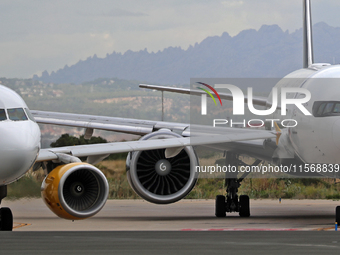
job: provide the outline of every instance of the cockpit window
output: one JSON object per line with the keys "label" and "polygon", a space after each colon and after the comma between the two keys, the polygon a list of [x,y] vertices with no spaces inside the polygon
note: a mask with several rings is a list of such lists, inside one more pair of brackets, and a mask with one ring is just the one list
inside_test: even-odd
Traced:
{"label": "cockpit window", "polygon": [[0,121],[6,120],[7,118],[6,113],[4,109],[0,109]]}
{"label": "cockpit window", "polygon": [[324,103],[320,105],[317,111],[317,115],[320,116],[321,116],[326,105],[326,103]]}
{"label": "cockpit window", "polygon": [[337,103],[334,108],[333,112],[336,113],[340,113],[340,103]]}
{"label": "cockpit window", "polygon": [[30,109],[25,108],[26,113],[29,119],[35,122],[36,122],[32,114],[29,110]]}
{"label": "cockpit window", "polygon": [[315,102],[313,106],[313,115],[316,117],[323,117],[336,116],[340,116],[340,102],[336,101],[332,101],[322,102],[318,101],[320,102]]}
{"label": "cockpit window", "polygon": [[15,121],[23,121],[28,120],[28,119],[23,109],[21,108],[15,108],[11,109],[7,109],[8,115],[10,120]]}

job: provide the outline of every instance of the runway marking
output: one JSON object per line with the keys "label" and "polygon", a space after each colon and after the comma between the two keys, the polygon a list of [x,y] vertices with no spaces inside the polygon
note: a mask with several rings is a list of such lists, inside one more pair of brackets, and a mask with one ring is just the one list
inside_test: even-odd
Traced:
{"label": "runway marking", "polygon": [[16,226],[13,226],[13,229],[16,229],[22,227],[29,226],[32,224],[26,223],[21,223],[13,222],[13,225],[16,224]]}
{"label": "runway marking", "polygon": [[330,231],[331,230],[335,231],[335,227],[330,227],[326,228],[322,228],[314,229],[317,231]]}
{"label": "runway marking", "polygon": [[[251,242],[242,242],[242,245],[255,246],[284,246],[301,247],[316,247],[333,248],[338,249],[339,247],[340,246],[333,245],[315,244],[304,244],[286,243],[277,243],[269,242],[271,243],[259,242],[255,242],[257,243]],[[226,242],[226,244],[235,244],[235,242]]]}
{"label": "runway marking", "polygon": [[297,231],[306,230],[306,229],[288,228],[270,229],[272,228],[226,228],[224,229],[181,229],[181,231]]}

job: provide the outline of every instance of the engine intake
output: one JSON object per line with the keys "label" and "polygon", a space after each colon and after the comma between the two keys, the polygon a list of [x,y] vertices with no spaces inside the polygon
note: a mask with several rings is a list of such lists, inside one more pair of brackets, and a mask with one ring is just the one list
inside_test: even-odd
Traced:
{"label": "engine intake", "polygon": [[105,204],[108,196],[109,188],[106,178],[100,170],[90,164],[82,163],[70,163],[72,164],[62,165],[57,167],[44,179],[41,190],[43,199],[49,208],[57,215],[62,218],[74,220],[87,218],[92,216],[99,212]]}
{"label": "engine intake", "polygon": [[[169,158],[165,158],[165,149],[161,149],[135,152],[129,154],[127,158],[127,176],[131,186],[137,194],[147,201],[158,204],[166,204],[173,203],[185,197],[192,189],[196,183],[198,174],[196,171],[196,167],[198,163],[197,157],[192,147],[188,146],[182,149],[175,157]],[[158,131],[145,136],[140,140],[177,138],[182,136],[170,131]]]}

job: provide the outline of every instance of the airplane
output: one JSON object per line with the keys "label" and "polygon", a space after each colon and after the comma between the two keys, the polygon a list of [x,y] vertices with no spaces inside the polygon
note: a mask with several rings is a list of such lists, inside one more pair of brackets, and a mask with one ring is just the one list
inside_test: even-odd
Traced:
{"label": "airplane", "polygon": [[[300,78],[301,84],[279,83],[275,86],[307,88],[311,93],[311,99],[306,107],[308,111],[313,112],[313,116],[304,116],[294,107],[287,108],[287,116],[299,118],[301,124],[293,128],[281,128],[276,124],[273,130],[261,130],[238,128],[216,127],[157,121],[63,113],[29,110],[23,99],[14,91],[0,84],[0,203],[7,195],[7,185],[19,179],[30,169],[36,170],[42,167],[46,176],[41,187],[42,198],[50,210],[60,217],[69,220],[82,220],[93,216],[103,208],[108,197],[109,185],[103,173],[94,165],[113,153],[128,152],[127,161],[127,178],[134,191],[145,200],[157,204],[169,204],[180,200],[186,196],[195,185],[198,177],[196,166],[200,165],[194,146],[209,146],[226,153],[226,161],[232,165],[241,166],[240,154],[244,154],[256,158],[255,165],[264,160],[284,165],[292,162],[297,165],[316,163],[339,164],[338,156],[340,145],[337,126],[340,122],[337,110],[340,104],[334,91],[338,90],[336,82],[327,83],[327,89],[321,88],[317,78],[340,78],[340,65],[316,64],[313,59],[311,11],[311,0],[303,0],[304,10],[304,67],[286,76]],[[42,149],[40,145],[41,134],[38,123],[85,128],[85,139],[92,137],[94,129],[128,133],[142,136],[139,141],[120,142],[101,144],[59,147]],[[239,178],[235,175],[226,179],[226,196],[222,195],[216,197],[215,212],[216,217],[225,217],[227,212],[239,212],[241,217],[250,217],[249,196],[238,196],[238,189],[244,177]],[[13,216],[10,208],[2,207],[0,211],[0,230],[11,231],[13,227]],[[172,92],[201,95],[200,91],[150,85],[142,85],[140,87]],[[271,107],[272,103],[270,95],[268,99],[260,98],[252,98],[253,104]],[[191,139],[193,128],[201,131],[200,139]],[[221,93],[221,98],[229,100],[233,97],[229,94]],[[336,207],[336,219],[340,221],[340,207]],[[278,107],[273,116],[280,119]],[[286,162],[286,153],[294,156]],[[87,162],[82,162],[79,157],[87,157]]]}

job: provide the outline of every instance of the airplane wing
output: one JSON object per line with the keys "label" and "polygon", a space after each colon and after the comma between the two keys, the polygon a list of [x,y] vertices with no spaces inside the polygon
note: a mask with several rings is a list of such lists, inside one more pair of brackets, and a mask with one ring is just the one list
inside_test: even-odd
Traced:
{"label": "airplane wing", "polygon": [[[75,146],[59,148],[42,149],[38,157],[38,161],[47,161],[57,159],[56,153],[64,153],[79,157],[103,155],[140,150],[146,150],[161,149],[200,145],[209,145],[208,147],[223,151],[227,149],[243,151],[247,154],[258,157],[262,155],[264,159],[270,159],[272,154],[263,149],[264,140],[277,137],[272,131],[262,130],[254,130],[242,128],[215,128],[207,126],[191,125],[190,124],[143,120],[123,118],[64,113],[39,111],[31,111],[38,123],[68,126],[86,128],[85,139],[89,129],[91,134],[87,138],[90,138],[94,129],[105,130],[126,133],[143,136],[163,129],[167,129],[178,134],[183,138],[163,139],[148,141],[119,142],[103,144]],[[254,140],[258,141],[254,148]],[[219,134],[214,136],[213,134]]]}
{"label": "airplane wing", "polygon": [[41,149],[37,161],[38,162],[54,160],[58,159],[58,153],[69,154],[77,157],[92,156],[96,156],[117,153],[137,151],[170,148],[176,148],[188,146],[218,144],[236,142],[259,139],[275,138],[275,134],[269,131],[255,130],[249,130],[249,132],[236,133],[236,132],[219,135],[205,135],[201,136],[197,139],[192,139],[188,137],[176,138],[162,139],[146,140],[126,142],[118,142],[102,144],[82,145],[61,147],[55,148]]}
{"label": "airplane wing", "polygon": [[[142,88],[154,90],[170,92],[178,93],[183,94],[194,95],[199,96],[206,93],[203,91],[195,90],[182,88],[178,88],[162,86],[154,85],[140,84],[139,87]],[[262,106],[266,106],[267,104],[267,100],[266,98],[258,97],[253,97],[253,101],[252,99],[254,105]],[[233,100],[233,98],[232,94],[225,93],[221,93],[219,92],[221,99],[229,100]],[[244,100],[245,101],[243,102],[248,103],[248,99],[246,95]]]}
{"label": "airplane wing", "polygon": [[142,120],[134,119],[111,117],[106,117],[90,115],[78,114],[63,113],[42,111],[36,111],[32,110],[31,112],[38,123],[43,124],[49,124],[67,126],[76,127],[80,127],[88,129],[95,129],[111,131],[120,132],[137,135],[145,135],[163,128],[171,129],[169,130],[173,131],[182,132],[190,126],[189,124],[180,123],[176,123],[157,121]]}

